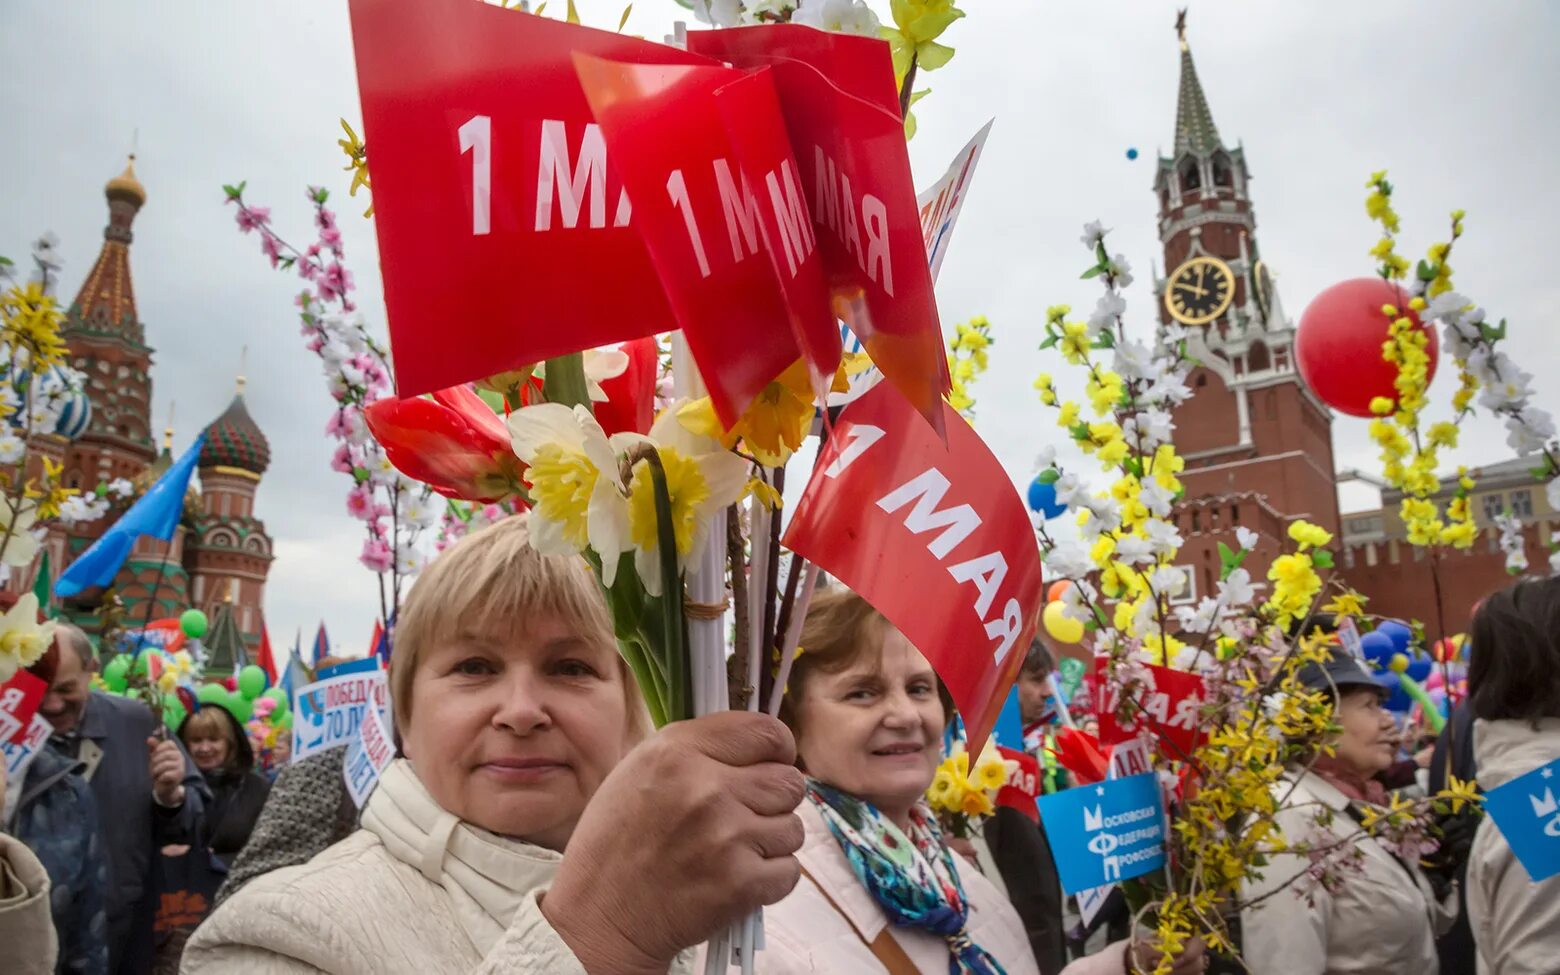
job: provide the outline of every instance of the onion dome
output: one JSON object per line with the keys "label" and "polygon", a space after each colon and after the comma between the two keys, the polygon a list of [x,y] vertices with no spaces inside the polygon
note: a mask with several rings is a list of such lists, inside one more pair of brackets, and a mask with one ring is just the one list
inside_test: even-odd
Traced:
{"label": "onion dome", "polygon": [[133,153],[127,162],[125,169],[120,175],[109,180],[105,186],[105,195],[111,200],[123,200],[138,208],[144,205],[147,196],[145,188],[137,178],[133,168],[134,158]]}
{"label": "onion dome", "polygon": [[268,467],[271,455],[268,440],[248,412],[241,391],[234,399],[226,411],[207,427],[205,441],[198,461],[201,468],[222,467],[236,468],[258,475],[263,474]]}
{"label": "onion dome", "polygon": [[[87,429],[92,416],[92,410],[90,398],[84,388],[79,388],[65,394],[62,408],[53,432],[68,440],[77,440]],[[56,365],[53,370],[60,369]]]}

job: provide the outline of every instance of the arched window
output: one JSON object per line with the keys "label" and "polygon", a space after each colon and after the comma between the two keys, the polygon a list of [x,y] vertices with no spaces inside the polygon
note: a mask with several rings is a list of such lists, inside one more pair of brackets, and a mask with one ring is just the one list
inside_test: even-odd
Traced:
{"label": "arched window", "polygon": [[1271,358],[1267,347],[1260,340],[1252,343],[1247,355],[1247,362],[1249,371],[1254,372],[1264,371],[1271,367]]}
{"label": "arched window", "polygon": [[1213,156],[1212,165],[1213,182],[1216,187],[1231,187],[1233,183],[1232,169],[1229,157],[1222,152]]}
{"label": "arched window", "polygon": [[1189,157],[1184,159],[1179,168],[1180,185],[1183,192],[1201,189],[1201,170],[1196,158]]}

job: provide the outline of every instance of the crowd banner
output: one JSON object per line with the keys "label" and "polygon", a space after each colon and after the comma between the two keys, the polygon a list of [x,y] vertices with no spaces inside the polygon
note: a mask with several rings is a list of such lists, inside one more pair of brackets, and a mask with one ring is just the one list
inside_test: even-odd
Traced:
{"label": "crowd banner", "polygon": [[[1116,745],[1111,751],[1107,778],[1113,780],[1142,774],[1153,770],[1153,756],[1146,743],[1139,738]],[[1116,884],[1112,883],[1076,892],[1076,897],[1082,922],[1085,928],[1090,926]]]}
{"label": "crowd banner", "polygon": [[949,689],[966,723],[970,753],[977,755],[1012,687],[1037,623],[1041,596],[1041,568],[1037,544],[1023,503],[995,456],[965,420],[944,403],[947,442],[925,423],[893,385],[883,383],[843,410],[789,526],[783,543],[869,601],[926,656]]}
{"label": "crowd banner", "polygon": [[9,680],[0,685],[0,743],[10,743],[18,741],[25,736],[31,722],[48,690],[48,683],[25,670],[18,670]]}
{"label": "crowd banner", "polygon": [[378,669],[367,672],[343,674],[312,683],[296,691],[292,706],[293,720],[293,747],[291,760],[295,762],[314,754],[351,743],[359,737],[361,724],[369,710],[375,710],[386,723],[390,720],[386,674]]}
{"label": "crowd banner", "polygon": [[1156,773],[1147,772],[1138,775],[1113,779],[1040,797],[1037,805],[1048,834],[1063,890],[1068,895],[1101,887],[1158,870],[1165,864],[1165,825],[1161,791]]}
{"label": "crowd banner", "polygon": [[12,740],[0,742],[0,752],[4,757],[7,776],[10,781],[20,781],[34,757],[53,732],[53,725],[40,715],[35,714],[31,719],[25,732]]}
{"label": "crowd banner", "polygon": [[1187,672],[1150,664],[1142,664],[1146,679],[1139,703],[1140,707],[1129,723],[1122,723],[1118,718],[1120,683],[1104,679],[1103,673],[1108,657],[1096,657],[1096,686],[1102,699],[1096,702],[1100,729],[1099,739],[1102,744],[1115,744],[1132,740],[1145,731],[1166,744],[1164,751],[1168,758],[1182,760],[1196,749],[1203,736],[1201,709],[1207,698],[1207,689],[1202,677]]}
{"label": "crowd banner", "polygon": [[1560,802],[1555,795],[1560,783],[1560,760],[1555,760],[1489,791],[1484,797],[1484,806],[1532,881],[1536,883],[1560,873]]}
{"label": "crowd banner", "polygon": [[390,731],[376,708],[366,710],[359,727],[359,735],[348,747],[343,766],[343,778],[350,796],[358,808],[363,807],[385,769],[395,757],[395,748]]}

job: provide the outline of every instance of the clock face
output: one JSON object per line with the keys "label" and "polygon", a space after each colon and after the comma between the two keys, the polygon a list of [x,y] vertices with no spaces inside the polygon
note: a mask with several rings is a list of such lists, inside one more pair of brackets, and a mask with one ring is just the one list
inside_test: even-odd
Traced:
{"label": "clock face", "polygon": [[1201,325],[1213,321],[1227,310],[1234,296],[1234,278],[1229,268],[1223,261],[1209,257],[1198,257],[1185,262],[1169,276],[1165,293],[1165,305],[1173,318],[1186,325]]}

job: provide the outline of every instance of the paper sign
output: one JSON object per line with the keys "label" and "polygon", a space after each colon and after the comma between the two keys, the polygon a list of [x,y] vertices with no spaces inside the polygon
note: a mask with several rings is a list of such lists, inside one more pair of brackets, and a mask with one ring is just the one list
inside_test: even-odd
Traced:
{"label": "paper sign", "polygon": [[1059,690],[1070,700],[1077,697],[1082,686],[1086,670],[1086,666],[1082,661],[1068,657],[1063,657],[1058,663],[1058,669],[1052,680],[1057,682]]}
{"label": "paper sign", "polygon": [[917,196],[923,237],[933,280],[937,277],[954,228],[967,196],[967,188],[994,120],[988,122],[959,153],[941,178]]}
{"label": "paper sign", "polygon": [[1337,631],[1340,642],[1346,651],[1357,660],[1362,662],[1366,659],[1364,653],[1361,638],[1355,621],[1351,618],[1347,618],[1338,626]]}
{"label": "paper sign", "polygon": [[381,669],[380,663],[377,657],[370,656],[346,661],[318,670],[315,675],[315,681],[323,681],[333,677],[351,674],[370,673]]}
{"label": "paper sign", "polygon": [[892,385],[882,384],[845,409],[817,461],[815,471],[788,527],[784,543],[865,598],[925,655],[949,689],[966,723],[970,753],[978,754],[1014,682],[1037,623],[1041,584],[1039,552],[1026,508],[997,459],[965,420],[945,404],[946,445]]}
{"label": "paper sign", "polygon": [[390,732],[377,709],[368,709],[360,725],[359,735],[349,746],[343,767],[343,777],[350,796],[359,808],[364,805],[383,772],[395,757],[395,749]]}
{"label": "paper sign", "polygon": [[366,144],[371,145],[375,220],[399,396],[410,397],[558,355],[670,330],[674,319],[633,220],[635,208],[595,124],[575,72],[573,53],[642,63],[713,64],[676,48],[467,0],[349,0]]}
{"label": "paper sign", "polygon": [[[1116,745],[1111,751],[1107,779],[1120,779],[1152,771],[1152,758],[1146,743],[1140,739]],[[1110,884],[1079,892],[1077,898],[1083,924],[1086,929],[1102,907],[1114,884]]]}
{"label": "paper sign", "polygon": [[1487,792],[1484,797],[1484,806],[1532,881],[1537,883],[1560,873],[1560,802],[1555,795],[1560,785],[1560,758]]}
{"label": "paper sign", "polygon": [[295,693],[293,705],[293,750],[291,760],[295,762],[316,753],[349,744],[357,738],[365,715],[371,708],[377,709],[382,719],[390,721],[386,674],[377,670],[371,672],[336,676],[307,685]]}
{"label": "paper sign", "polygon": [[49,688],[46,682],[25,670],[18,670],[10,679],[0,686],[0,743],[9,743],[17,740],[23,736]]}
{"label": "paper sign", "polygon": [[1039,763],[1035,757],[1022,750],[998,745],[997,750],[1004,760],[1016,762],[1019,768],[1010,775],[1008,782],[998,791],[995,804],[1016,809],[1035,822],[1040,822],[1036,802],[1041,790],[1041,775]]}
{"label": "paper sign", "polygon": [[35,714],[31,719],[26,731],[15,740],[0,744],[0,752],[4,757],[8,779],[12,781],[20,781],[34,757],[53,732],[53,726],[47,719]]}
{"label": "paper sign", "polygon": [[1103,677],[1108,658],[1096,657],[1096,681],[1098,690],[1097,713],[1100,724],[1099,740],[1105,745],[1133,740],[1144,730],[1165,743],[1163,751],[1171,758],[1183,758],[1195,750],[1203,734],[1200,710],[1207,697],[1206,685],[1199,675],[1146,663],[1147,683],[1140,696],[1141,709],[1128,724],[1121,724],[1117,716],[1121,687]]}
{"label": "paper sign", "polygon": [[1038,807],[1045,826],[1064,893],[1073,894],[1159,870],[1165,863],[1164,815],[1157,775],[1147,773],[1067,790],[1038,798]]}

